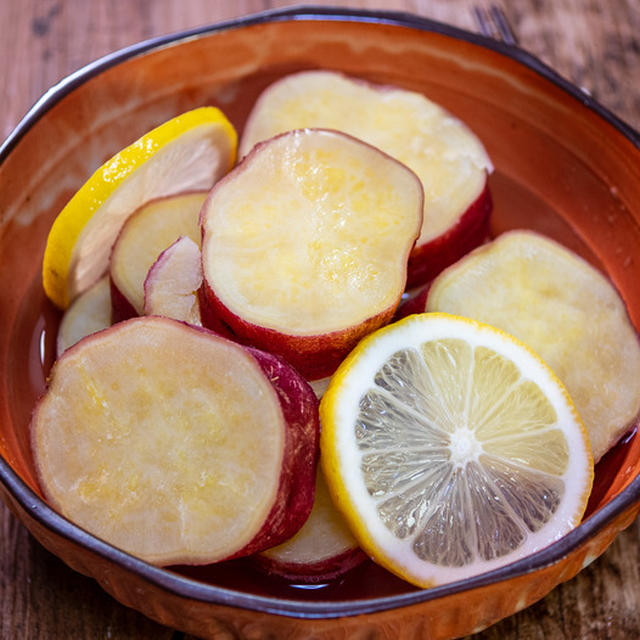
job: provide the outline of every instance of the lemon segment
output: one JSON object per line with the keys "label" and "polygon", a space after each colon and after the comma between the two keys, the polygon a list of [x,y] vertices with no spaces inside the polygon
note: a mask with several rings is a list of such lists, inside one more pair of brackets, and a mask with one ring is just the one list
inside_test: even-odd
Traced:
{"label": "lemon segment", "polygon": [[321,402],[321,459],[330,492],[362,547],[380,564],[418,586],[429,587],[488,571],[541,549],[570,531],[582,519],[593,480],[593,463],[588,436],[568,394],[551,370],[524,344],[495,328],[464,318],[437,313],[411,316],[365,338],[335,373]]}
{"label": "lemon segment", "polygon": [[100,278],[106,272],[111,248],[123,223],[131,213],[150,200],[182,192],[208,189],[234,165],[236,155],[237,136],[233,127],[221,111],[214,107],[202,107],[177,116],[152,130],[114,156],[99,168],[71,199],[55,220],[48,237],[43,260],[43,284],[46,295],[59,307],[65,309],[74,298]]}

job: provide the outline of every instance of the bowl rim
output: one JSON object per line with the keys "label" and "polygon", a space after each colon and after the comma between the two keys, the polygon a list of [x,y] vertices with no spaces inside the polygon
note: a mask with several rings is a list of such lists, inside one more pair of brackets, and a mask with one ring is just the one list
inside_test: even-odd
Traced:
{"label": "bowl rim", "polygon": [[[640,501],[640,473],[635,477],[626,488],[560,540],[534,554],[489,572],[440,586],[395,595],[340,601],[324,600],[312,601],[258,595],[202,582],[149,564],[99,539],[57,513],[26,484],[0,454],[0,481],[12,499],[36,522],[57,535],[77,544],[162,589],[178,596],[207,603],[296,618],[327,619],[373,613],[414,605],[491,585],[503,580],[516,578],[545,568],[559,562],[574,550],[595,537],[597,532]],[[301,5],[265,11],[149,39],[123,48],[102,57],[73,72],[46,91],[34,104],[0,146],[0,166],[24,136],[46,112],[76,88],[102,72],[128,59],[185,41],[205,37],[218,32],[267,23],[291,21],[335,21],[383,24],[440,34],[487,48],[506,56],[532,70],[551,82],[616,128],[635,146],[640,150],[640,133],[540,60],[516,45],[508,44],[447,24],[406,12]]]}

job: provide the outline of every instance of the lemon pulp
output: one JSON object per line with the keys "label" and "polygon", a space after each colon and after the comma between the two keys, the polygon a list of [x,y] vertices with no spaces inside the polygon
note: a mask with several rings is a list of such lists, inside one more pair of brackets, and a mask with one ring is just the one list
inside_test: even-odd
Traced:
{"label": "lemon pulp", "polygon": [[[379,517],[397,538],[413,537],[413,549],[419,558],[445,566],[462,566],[479,557],[486,561],[506,554],[521,545],[529,532],[538,531],[551,517],[564,494],[564,484],[560,478],[568,466],[568,444],[561,430],[553,426],[558,416],[538,386],[523,379],[514,364],[486,347],[471,348],[467,343],[456,339],[425,342],[420,349],[400,350],[375,374],[375,386],[362,398],[355,434],[362,457],[361,467],[367,490],[376,500]],[[516,412],[517,427],[510,430],[500,419]],[[473,369],[487,365],[491,374],[473,378]],[[385,426],[389,415],[393,416],[394,429]],[[522,422],[529,422],[526,435],[522,437]],[[507,376],[509,385],[500,382]]]}
{"label": "lemon pulp", "polygon": [[362,547],[380,564],[415,584],[426,587],[488,571],[543,548],[575,527],[584,513],[593,477],[593,463],[586,431],[564,387],[549,368],[526,345],[490,326],[447,314],[424,314],[410,317],[373,334],[361,342],[334,375],[321,402],[321,459],[330,491]]}

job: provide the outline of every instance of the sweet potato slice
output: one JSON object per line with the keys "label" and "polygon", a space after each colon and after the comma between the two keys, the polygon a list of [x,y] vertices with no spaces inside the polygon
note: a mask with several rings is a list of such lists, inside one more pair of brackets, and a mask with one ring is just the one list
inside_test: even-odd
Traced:
{"label": "sweet potato slice", "polygon": [[150,269],[144,283],[144,315],[160,315],[184,321],[197,326],[202,326],[198,292],[202,283],[202,272],[200,251],[196,243],[186,236],[182,236],[162,252]]}
{"label": "sweet potato slice", "polygon": [[111,315],[112,309],[108,276],[105,276],[92,286],[79,295],[67,309],[62,318],[59,328],[56,343],[57,356],[61,355],[65,350],[86,336],[108,327],[111,323]]}
{"label": "sweet potato slice", "polygon": [[201,213],[204,288],[211,308],[243,340],[283,356],[311,380],[329,375],[362,337],[391,319],[405,287],[408,256],[421,227],[423,191],[417,176],[405,166],[368,144],[334,131],[304,130],[285,133],[255,147],[253,151],[211,191]]}
{"label": "sweet potato slice", "polygon": [[364,561],[366,556],[351,533],[342,516],[332,503],[322,472],[318,470],[316,482],[315,502],[309,517],[301,529],[290,539],[257,555],[256,560],[260,567],[267,572],[285,579],[305,583],[315,583],[337,578]]}
{"label": "sweet potato slice", "polygon": [[132,554],[155,564],[202,564],[256,552],[279,543],[294,534],[306,520],[313,503],[318,431],[317,402],[312,390],[292,368],[270,354],[247,349],[202,329],[156,315],[125,321],[86,338],[65,352],[52,369],[49,387],[34,411],[31,427],[33,452],[43,492],[55,509],[91,533]]}

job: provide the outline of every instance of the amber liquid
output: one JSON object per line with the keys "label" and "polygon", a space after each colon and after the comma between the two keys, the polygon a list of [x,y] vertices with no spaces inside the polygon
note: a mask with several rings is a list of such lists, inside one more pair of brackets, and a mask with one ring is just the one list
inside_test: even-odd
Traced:
{"label": "amber liquid", "polygon": [[[411,592],[417,589],[368,560],[337,579],[311,584],[290,582],[267,574],[255,564],[250,557],[211,565],[170,567],[169,570],[206,583],[257,595],[304,601],[340,601],[375,598]],[[9,397],[14,425],[24,425],[14,433],[27,468],[31,476],[31,484],[36,491],[27,427],[33,405],[44,390],[46,378],[55,358],[55,341],[61,314],[48,302],[42,291],[41,282],[33,282],[27,301],[12,334],[14,366],[12,370],[17,372],[9,383]],[[571,230],[567,223],[543,202],[504,175],[498,173],[492,177],[492,189],[496,203],[492,217],[492,236],[511,228],[532,228],[562,242],[598,267],[602,268],[597,259],[588,248]],[[636,435],[637,425],[596,465],[594,484],[585,519],[600,506],[625,461],[627,452]]]}

